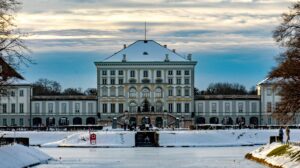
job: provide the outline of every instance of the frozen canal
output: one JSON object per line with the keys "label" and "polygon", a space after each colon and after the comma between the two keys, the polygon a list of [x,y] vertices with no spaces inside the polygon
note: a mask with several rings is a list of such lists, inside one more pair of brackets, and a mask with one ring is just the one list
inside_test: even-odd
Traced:
{"label": "frozen canal", "polygon": [[[40,148],[40,149],[59,161],[52,161],[48,164],[40,165],[37,167],[44,168],[55,168],[76,167],[80,168],[84,167],[86,168],[91,167],[114,168],[149,168],[158,167],[181,168],[241,168],[239,167],[248,168],[263,168],[264,166],[258,164],[244,159],[244,154],[257,148],[257,147],[219,147],[211,148],[213,147],[190,148]],[[59,160],[60,156],[62,160]]]}

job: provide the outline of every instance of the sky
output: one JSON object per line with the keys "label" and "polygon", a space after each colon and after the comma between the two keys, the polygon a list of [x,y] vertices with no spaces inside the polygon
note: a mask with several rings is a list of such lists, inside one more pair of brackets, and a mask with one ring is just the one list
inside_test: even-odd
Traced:
{"label": "sky", "polygon": [[193,54],[193,60],[198,62],[196,68],[195,84],[198,89],[205,89],[210,83],[221,82],[240,83],[249,88],[255,85],[266,77],[268,73],[276,64],[275,58],[283,49],[278,46],[272,38],[272,31],[281,23],[280,16],[283,12],[288,12],[288,7],[297,0],[174,0],[155,0],[149,1],[135,0],[26,0],[22,0],[22,7],[15,18],[16,24],[21,31],[27,35],[24,39],[31,51],[30,55],[36,64],[21,68],[21,72],[28,82],[33,82],[41,78],[45,78],[57,81],[65,88],[71,87],[84,89],[96,87],[96,68],[93,61],[101,61],[121,49],[124,43],[128,45],[138,40],[144,39],[144,22],[147,21],[147,39],[154,40],[173,49],[182,55]]}

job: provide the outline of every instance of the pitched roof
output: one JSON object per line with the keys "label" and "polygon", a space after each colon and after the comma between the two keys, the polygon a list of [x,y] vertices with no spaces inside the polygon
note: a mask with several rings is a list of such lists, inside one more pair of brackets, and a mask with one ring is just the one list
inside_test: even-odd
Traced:
{"label": "pitched roof", "polygon": [[6,80],[13,77],[24,80],[23,76],[22,76],[13,68],[8,64],[6,63],[4,59],[0,56],[0,64],[1,68],[0,73],[0,78],[1,76],[3,80]]}
{"label": "pitched roof", "polygon": [[155,41],[151,40],[139,40],[135,42],[126,47],[107,58],[102,61],[105,62],[121,62],[123,59],[124,55],[126,55],[126,61],[129,62],[138,62],[143,61],[141,62],[154,61],[164,61],[166,58],[166,54],[168,54],[169,61],[189,61],[184,56],[180,55],[177,53],[160,44]]}
{"label": "pitched roof", "polygon": [[263,80],[256,85],[270,85],[276,83],[277,83],[283,79],[278,78],[270,79],[271,78],[267,78]]}

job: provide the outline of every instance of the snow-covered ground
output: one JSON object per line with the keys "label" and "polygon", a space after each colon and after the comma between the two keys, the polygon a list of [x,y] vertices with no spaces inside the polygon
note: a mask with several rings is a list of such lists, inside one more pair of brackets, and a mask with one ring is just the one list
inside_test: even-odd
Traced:
{"label": "snow-covered ground", "polygon": [[28,147],[21,145],[16,144],[14,145],[9,145],[1,146],[0,149],[0,167],[3,168],[15,168],[26,167],[39,164],[42,163],[46,163],[51,157],[44,153],[33,147]]}
{"label": "snow-covered ground", "polygon": [[[207,130],[185,131],[158,131],[159,137],[159,145],[162,146],[234,146],[266,144],[269,142],[269,136],[278,136],[278,130],[267,130],[245,129],[239,130]],[[16,137],[29,137],[31,145],[40,145],[45,147],[66,146],[73,146],[84,147],[88,146],[109,147],[131,147],[135,145],[135,133],[137,132],[116,130],[116,131],[108,130],[110,131],[100,131],[94,132],[97,136],[97,145],[90,145],[89,135],[89,131],[59,132],[40,132],[34,131],[16,132]],[[300,130],[291,129],[291,141],[300,141]],[[4,133],[6,137],[13,137],[15,133],[11,132],[0,132],[0,135]]]}
{"label": "snow-covered ground", "polygon": [[273,144],[268,144],[257,149],[249,153],[247,157],[250,159],[257,160],[257,161],[262,163],[280,167],[285,168],[300,168],[300,146],[289,145],[285,145],[280,143],[271,143]]}

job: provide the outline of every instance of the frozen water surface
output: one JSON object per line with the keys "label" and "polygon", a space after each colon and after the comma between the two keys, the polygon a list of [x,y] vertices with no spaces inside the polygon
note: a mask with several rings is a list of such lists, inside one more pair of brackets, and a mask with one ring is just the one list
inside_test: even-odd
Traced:
{"label": "frozen water surface", "polygon": [[259,147],[216,147],[182,148],[40,148],[40,149],[54,158],[58,161],[50,161],[49,164],[39,165],[40,168],[60,168],[71,167],[80,168],[84,167],[86,168],[90,167],[113,168],[152,168],[156,167],[169,168],[239,168],[263,168],[263,166],[251,161],[245,160],[243,155]]}

